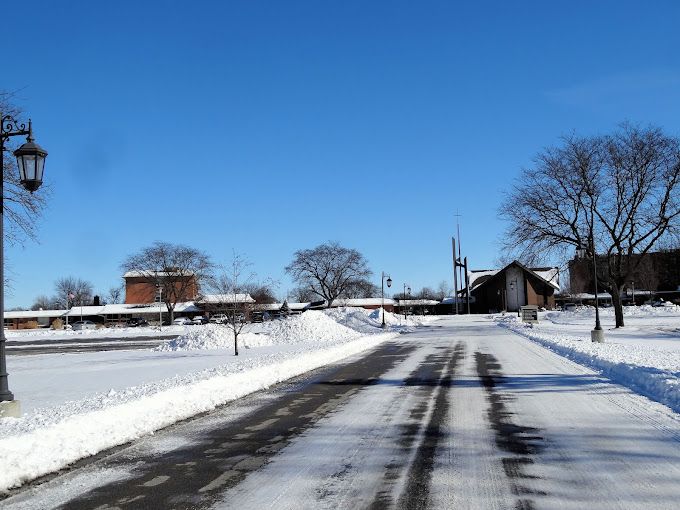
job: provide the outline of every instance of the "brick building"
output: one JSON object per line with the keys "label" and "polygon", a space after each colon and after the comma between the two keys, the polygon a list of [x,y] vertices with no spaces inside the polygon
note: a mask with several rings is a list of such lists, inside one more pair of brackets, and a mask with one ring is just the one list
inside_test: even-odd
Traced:
{"label": "brick building", "polygon": [[164,289],[165,293],[170,288],[174,287],[177,297],[177,302],[187,302],[195,300],[199,293],[199,288],[196,277],[193,273],[179,274],[177,272],[155,271],[130,271],[123,275],[125,282],[125,304],[140,304],[153,303],[156,299],[156,295],[158,286]]}
{"label": "brick building", "polygon": [[514,261],[503,269],[495,270],[470,271],[469,275],[470,283],[470,293],[473,300],[471,307],[472,313],[489,313],[501,311],[517,311],[523,305],[534,305],[548,309],[553,309],[555,305],[555,292],[559,290],[559,272],[557,267],[529,268],[518,262]]}
{"label": "brick building", "polygon": [[[676,293],[680,287],[680,249],[648,253],[630,279],[625,285],[625,288],[664,293]],[[588,259],[581,259],[575,258],[569,262],[570,288],[571,293],[594,293],[593,271],[592,261]],[[598,273],[602,275],[607,265],[606,257],[598,256]],[[639,255],[633,254],[630,260],[630,264],[635,264],[639,259]]]}

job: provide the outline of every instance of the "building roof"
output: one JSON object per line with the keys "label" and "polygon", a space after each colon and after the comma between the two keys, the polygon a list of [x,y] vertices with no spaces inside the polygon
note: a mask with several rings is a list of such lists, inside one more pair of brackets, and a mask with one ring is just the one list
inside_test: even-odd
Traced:
{"label": "building roof", "polygon": [[[259,304],[255,306],[255,309],[261,311],[277,311],[281,309],[284,303],[271,303],[269,304]],[[304,310],[309,307],[310,303],[308,302],[289,302],[288,304],[289,310],[294,311],[300,311]]]}
{"label": "building roof", "polygon": [[[165,303],[151,303],[149,304],[110,304],[98,306],[73,306],[68,312],[64,314],[70,317],[76,316],[119,315],[152,314],[159,314],[161,311],[165,313],[167,310]],[[187,313],[200,312],[199,308],[195,306],[194,302],[182,302],[175,305],[174,313]]]}
{"label": "building roof", "polygon": [[551,286],[559,292],[559,268],[555,267],[551,267],[529,268],[516,260],[501,269],[470,271],[468,274],[470,290],[473,290],[483,285],[487,282],[491,280],[497,275],[505,271],[510,267],[514,265],[519,267],[530,274]]}
{"label": "building roof", "polygon": [[440,301],[428,299],[397,299],[398,306],[431,306],[440,304]]}
{"label": "building roof", "polygon": [[248,293],[238,293],[234,294],[208,294],[202,295],[194,302],[201,304],[213,304],[236,303],[255,303],[255,301]]}
{"label": "building roof", "polygon": [[66,314],[68,310],[39,310],[35,311],[29,310],[27,311],[22,310],[18,311],[4,311],[4,319],[21,319],[44,318],[60,317]]}
{"label": "building roof", "polygon": [[179,276],[183,276],[187,277],[196,275],[193,271],[188,270],[182,271],[166,271],[144,270],[132,270],[134,271],[129,271],[124,274],[122,278],[133,278],[137,277],[146,278],[155,278],[157,277],[162,278],[171,276],[175,277]]}

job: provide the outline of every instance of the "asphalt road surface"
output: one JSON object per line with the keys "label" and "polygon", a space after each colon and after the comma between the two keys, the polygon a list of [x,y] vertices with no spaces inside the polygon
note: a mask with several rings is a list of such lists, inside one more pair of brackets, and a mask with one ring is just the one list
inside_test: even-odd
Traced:
{"label": "asphalt road surface", "polygon": [[152,436],[82,462],[70,470],[13,493],[0,507],[11,509],[187,509],[191,508],[286,509],[322,508],[326,509],[561,508],[677,508],[680,500],[680,422],[676,414],[522,338],[479,319],[460,322],[443,321],[387,343],[372,352],[317,371],[171,427]]}
{"label": "asphalt road surface", "polygon": [[64,339],[60,339],[21,341],[6,341],[6,354],[11,355],[28,355],[73,352],[86,352],[116,350],[130,350],[151,349],[179,335],[169,335],[128,337],[118,338],[114,337],[82,338],[76,337]]}

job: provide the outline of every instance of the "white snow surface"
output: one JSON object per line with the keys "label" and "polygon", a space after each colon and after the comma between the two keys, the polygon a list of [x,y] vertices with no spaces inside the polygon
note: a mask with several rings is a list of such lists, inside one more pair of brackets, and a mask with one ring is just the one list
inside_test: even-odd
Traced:
{"label": "white snow surface", "polygon": [[[189,327],[179,340],[168,343],[162,350],[126,351],[18,356],[9,358],[10,381],[16,397],[21,400],[25,413],[21,418],[0,418],[0,457],[4,463],[0,475],[0,491],[5,491],[111,447],[122,444],[250,393],[374,347],[395,336],[407,325],[392,314],[386,312],[386,322],[392,325],[384,331],[368,311],[352,309],[323,312],[310,311],[287,319],[256,325],[241,336],[243,348],[238,357],[233,356],[233,340],[224,326],[209,325]],[[31,400],[42,402],[40,407],[31,406]],[[407,320],[408,328],[415,326],[417,321]]]}
{"label": "white snow surface", "polygon": [[590,332],[594,325],[594,308],[582,307],[570,312],[548,312],[541,315],[539,323],[532,325],[520,322],[515,315],[499,315],[494,317],[498,325],[507,328],[576,362],[594,369],[615,382],[622,385],[680,412],[680,307],[673,305],[661,307],[642,306],[638,307],[624,307],[625,328],[614,329],[614,309],[607,308],[601,309],[601,320],[605,335],[605,343],[591,343]]}
{"label": "white snow surface", "polygon": [[[346,341],[365,335],[375,334],[381,331],[381,309],[369,310],[351,307],[342,307],[319,311],[311,310],[299,315],[295,315],[283,320],[277,320],[249,325],[239,334],[239,345],[247,348],[268,346],[297,344],[302,342],[323,343]],[[199,328],[189,328],[185,334],[158,347],[159,351],[176,351],[206,349],[224,349],[233,348],[234,336],[232,330],[225,325],[210,325]],[[385,323],[391,330],[408,331],[431,320],[426,317],[407,317],[385,312]]]}

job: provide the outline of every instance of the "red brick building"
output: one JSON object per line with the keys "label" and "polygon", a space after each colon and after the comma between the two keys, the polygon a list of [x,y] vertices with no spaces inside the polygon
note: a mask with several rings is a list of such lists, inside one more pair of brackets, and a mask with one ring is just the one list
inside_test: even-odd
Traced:
{"label": "red brick building", "polygon": [[192,301],[196,299],[199,293],[199,288],[196,277],[193,273],[184,275],[173,272],[151,271],[131,271],[124,274],[125,286],[125,304],[138,304],[153,303],[156,299],[157,289],[160,286],[166,294],[174,288],[177,302],[183,302]]}

